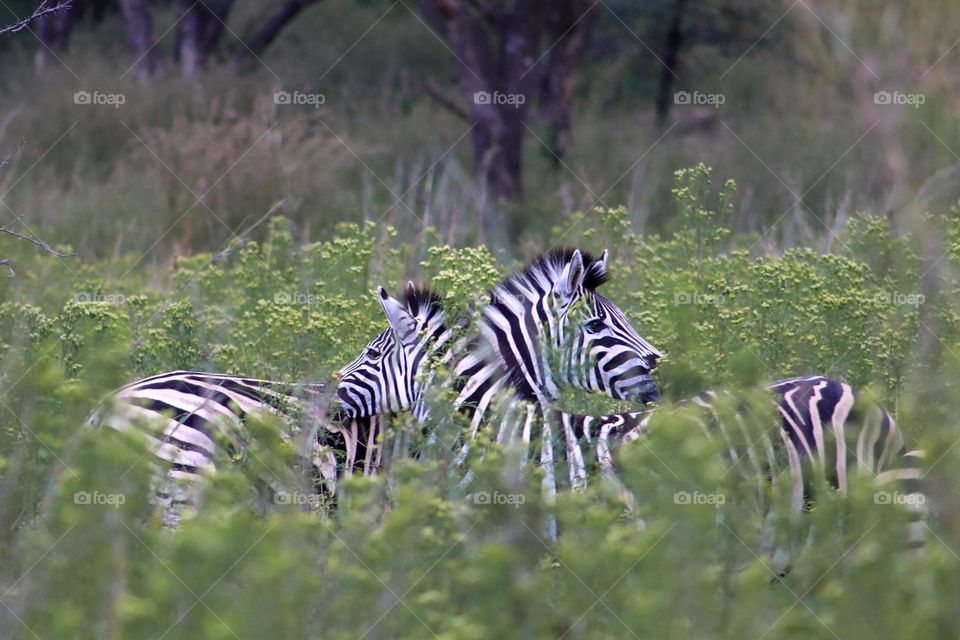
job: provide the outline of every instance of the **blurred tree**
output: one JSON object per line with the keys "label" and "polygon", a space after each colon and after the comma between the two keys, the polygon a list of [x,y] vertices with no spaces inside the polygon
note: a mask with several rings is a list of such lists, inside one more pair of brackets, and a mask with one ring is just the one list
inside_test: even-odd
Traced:
{"label": "blurred tree", "polygon": [[[181,0],[182,11],[178,29],[175,53],[180,65],[182,75],[191,76],[204,66],[216,50],[224,34],[229,13],[234,4],[234,0],[210,0],[200,3],[189,0]],[[234,63],[241,63],[261,55],[285,27],[306,8],[321,0],[288,0],[270,14],[257,21],[250,34],[242,39],[242,45],[234,56]]]}
{"label": "blurred tree", "polygon": [[180,65],[182,75],[187,76],[192,75],[203,66],[216,47],[224,31],[228,14],[233,4],[233,0],[209,0],[205,2],[197,2],[193,0],[181,0],[182,11],[179,23],[175,53]]}
{"label": "blurred tree", "polygon": [[247,59],[261,55],[266,48],[270,45],[286,25],[291,21],[304,9],[320,1],[321,0],[289,0],[269,16],[262,20],[260,27],[244,40],[244,47],[239,50],[235,57],[235,62],[242,62]]}
{"label": "blurred tree", "polygon": [[[208,0],[197,2],[190,0],[179,0],[180,11],[176,24],[177,30],[173,56],[183,76],[191,76],[204,67],[220,45],[234,0]],[[46,65],[49,57],[67,50],[70,34],[78,16],[87,10],[98,20],[104,12],[103,3],[96,0],[75,0],[54,5],[50,0],[39,0],[36,13],[47,18],[39,22],[38,33],[40,44],[35,57],[35,66],[40,73]],[[150,0],[118,0],[125,25],[128,46],[135,60],[138,74],[143,80],[147,80],[160,70],[161,52],[155,45],[152,32],[153,22]],[[253,25],[234,56],[234,63],[240,63],[262,54],[285,27],[307,7],[317,3],[321,0],[287,0]],[[68,12],[51,11],[68,5],[76,10]]]}
{"label": "blurred tree", "polygon": [[457,0],[420,0],[420,8],[430,24],[449,44],[458,60],[458,85],[469,109],[462,109],[453,101],[438,95],[435,89],[430,92],[457,115],[475,124],[472,134],[476,172],[497,200],[516,201],[522,198],[522,155],[530,98],[539,94],[542,115],[550,127],[549,143],[556,163],[560,163],[570,144],[571,112],[576,70],[589,42],[589,35],[595,20],[597,3],[584,0],[526,0],[509,3],[478,2],[462,3]]}
{"label": "blurred tree", "polygon": [[595,22],[601,11],[595,9],[596,3],[570,1],[566,2],[549,2],[546,11],[547,33],[550,46],[543,79],[540,103],[542,115],[550,127],[550,144],[555,164],[559,165],[568,152],[571,143],[572,109],[577,70],[590,43],[590,38]]}
{"label": "blurred tree", "polygon": [[[58,11],[46,16],[37,23],[36,34],[42,46],[38,48],[35,58],[35,67],[38,73],[42,72],[50,56],[66,50],[74,22],[78,13],[84,9],[85,0],[73,0],[70,4],[70,10]],[[36,11],[41,11],[50,5],[48,0],[39,0]]]}
{"label": "blurred tree", "polygon": [[147,80],[156,72],[158,65],[158,52],[154,45],[152,33],[152,18],[147,0],[120,0],[120,7],[126,24],[128,45],[134,57],[138,75],[143,80]]}
{"label": "blurred tree", "polygon": [[666,43],[656,100],[656,118],[659,128],[665,126],[669,115],[673,81],[677,77],[674,68],[678,65],[680,52],[683,45],[683,33],[682,24],[684,19],[687,0],[674,0],[672,13],[666,38]]}

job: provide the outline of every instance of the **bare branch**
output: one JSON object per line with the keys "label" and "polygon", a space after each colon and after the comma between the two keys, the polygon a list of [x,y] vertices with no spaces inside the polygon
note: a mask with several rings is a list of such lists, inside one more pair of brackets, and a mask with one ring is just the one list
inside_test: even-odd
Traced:
{"label": "bare branch", "polygon": [[[38,238],[24,235],[10,229],[5,226],[0,226],[0,233],[10,235],[17,239],[25,240],[33,244],[42,250],[59,258],[70,257],[77,255],[76,253],[64,254],[54,249]],[[2,171],[25,144],[25,140],[21,140],[15,148],[5,157],[0,162],[0,171]],[[12,259],[0,259],[0,266],[6,267],[9,271],[9,276],[13,278],[16,274],[12,266]]]}
{"label": "bare branch", "polygon": [[283,29],[289,23],[303,10],[321,0],[289,0],[275,12],[264,20],[260,28],[252,35],[243,39],[243,49],[238,52],[235,58],[235,62],[241,62],[250,57],[259,57]]}
{"label": "bare branch", "polygon": [[0,233],[4,233],[19,239],[28,241],[43,250],[57,257],[72,257],[77,255],[77,253],[64,254],[52,248],[46,243],[39,239],[21,234],[10,229],[4,226],[0,226]]}
{"label": "bare branch", "polygon": [[26,140],[22,138],[15,148],[6,156],[0,161],[0,172],[2,172],[24,145]]}
{"label": "bare branch", "polygon": [[471,118],[465,109],[461,108],[453,99],[448,96],[432,81],[428,80],[425,86],[427,95],[437,102],[441,106],[465,122],[471,122]]}
{"label": "bare branch", "polygon": [[53,6],[48,6],[47,0],[43,0],[37,7],[31,15],[12,24],[0,29],[0,35],[12,34],[20,31],[26,28],[33,22],[46,16],[71,7],[72,0],[62,0]]}

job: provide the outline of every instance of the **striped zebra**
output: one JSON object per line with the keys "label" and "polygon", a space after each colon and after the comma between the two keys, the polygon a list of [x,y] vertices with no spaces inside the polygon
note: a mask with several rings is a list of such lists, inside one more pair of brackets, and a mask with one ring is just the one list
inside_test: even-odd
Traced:
{"label": "striped zebra", "polygon": [[[343,476],[377,474],[390,458],[406,457],[408,444],[402,436],[384,445],[384,414],[415,408],[420,386],[413,375],[434,352],[444,351],[453,331],[445,329],[437,296],[410,283],[402,302],[380,295],[386,316],[396,318],[401,331],[390,328],[376,337],[364,350],[360,357],[384,357],[384,376],[370,377],[348,365],[340,371],[349,371],[358,384],[350,389],[361,393],[372,380],[386,385],[376,397],[388,400],[370,404],[352,416],[328,411],[328,386],[321,383],[294,384],[200,371],[173,371],[138,380],[114,392],[88,419],[88,425],[107,426],[145,440],[145,450],[161,468],[154,498],[165,526],[176,528],[186,511],[196,506],[204,475],[214,472],[220,459],[246,458],[249,447],[248,419],[252,416],[276,416],[284,421],[283,439],[292,444],[314,485],[312,495],[333,502]],[[264,471],[258,475],[279,496],[289,492],[268,461],[254,460]],[[413,349],[408,360],[402,347]]]}
{"label": "striped zebra", "polygon": [[[914,464],[905,464],[901,457],[916,458],[919,452],[903,453],[904,438],[890,415],[876,406],[867,408],[866,415],[853,415],[857,392],[848,384],[820,375],[781,380],[768,385],[780,419],[780,430],[750,436],[753,447],[738,449],[733,436],[719,420],[700,422],[703,429],[723,436],[731,464],[746,464],[753,479],[768,478],[785,463],[791,472],[793,508],[800,510],[812,492],[814,474],[842,493],[846,492],[851,467],[880,481],[914,479],[919,473]],[[584,485],[592,464],[613,475],[613,451],[619,444],[636,439],[647,429],[654,414],[653,410],[598,416],[584,416],[558,411],[538,401],[545,393],[534,391],[526,372],[511,371],[503,362],[547,362],[533,345],[527,355],[515,355],[520,341],[505,340],[501,333],[496,341],[512,349],[498,364],[495,350],[477,338],[465,340],[468,352],[455,363],[457,407],[472,419],[471,439],[475,438],[497,392],[510,388],[519,404],[491,428],[490,437],[500,443],[527,440],[537,431],[537,416],[546,415],[548,425],[559,432],[549,439],[560,444],[559,458],[568,464],[561,483],[576,488]],[[434,375],[423,368],[429,360],[423,345],[431,345],[430,356],[440,355],[439,362],[450,362],[453,347],[439,298],[432,294],[417,306],[418,317],[409,317],[382,288],[378,292],[390,327],[378,336],[359,357],[337,373],[340,409],[353,418],[416,408],[419,421],[428,413],[422,396],[426,381]],[[504,323],[500,326],[524,326],[523,321],[504,322],[503,307],[494,301],[482,319]],[[707,392],[688,402],[711,414],[718,394]],[[597,373],[600,367],[590,365],[594,390],[615,389],[617,385]],[[421,325],[421,337],[401,342],[395,335]],[[596,361],[616,362],[618,355],[595,354]],[[503,299],[502,287],[509,287],[510,278],[493,293],[493,300]],[[639,395],[658,397],[655,391],[645,386]],[[588,326],[577,337],[597,332],[598,326]],[[583,388],[586,375],[570,375]],[[556,394],[557,378],[551,379],[551,387]],[[640,379],[650,379],[648,368]],[[584,324],[591,325],[595,320],[589,317]]]}
{"label": "striped zebra", "polygon": [[[843,495],[847,493],[852,475],[874,478],[878,487],[902,488],[918,500],[923,451],[906,449],[903,435],[888,412],[875,405],[858,406],[858,392],[847,384],[821,375],[784,379],[766,386],[779,419],[779,429],[771,428],[764,419],[759,425],[746,423],[744,411],[737,411],[732,424],[717,412],[718,400],[725,399],[734,405],[737,399],[730,393],[706,392],[677,406],[696,406],[697,423],[705,436],[722,439],[721,449],[729,470],[740,469],[740,477],[756,486],[758,507],[763,508],[767,491],[777,482],[782,470],[790,483],[791,510],[806,511],[815,500],[817,486],[828,486]],[[612,478],[618,477],[612,452],[622,444],[636,440],[647,432],[662,409],[598,416],[580,416],[555,412],[555,419],[562,427],[566,446],[570,486],[579,486],[587,476],[589,460]]]}
{"label": "striped zebra", "polygon": [[[529,438],[534,431],[543,434],[538,463],[547,471],[543,486],[548,498],[556,494],[556,479],[553,473],[552,428],[532,427],[541,423],[565,386],[646,403],[660,398],[651,374],[661,353],[639,335],[618,307],[595,290],[607,280],[607,252],[598,258],[574,249],[561,249],[539,257],[524,268],[510,275],[491,291],[489,303],[479,313],[477,332],[454,343],[444,326],[444,313],[436,297],[429,299],[430,309],[415,317],[381,288],[378,295],[390,328],[354,361],[337,373],[339,411],[352,418],[384,410],[395,411],[414,408],[421,422],[430,413],[422,393],[435,373],[412,365],[438,360],[454,373],[457,410],[469,417],[473,426],[467,440],[460,447],[458,458],[462,463],[495,397],[505,393],[526,410],[524,437]],[[428,343],[439,358],[426,358],[422,352]],[[424,323],[428,317],[435,323],[427,327]],[[384,351],[384,344],[392,345],[393,351]],[[421,335],[415,334],[415,327],[423,327]]]}
{"label": "striped zebra", "polygon": [[340,401],[339,412],[348,418],[359,418],[412,409],[419,421],[425,419],[427,410],[422,401],[422,390],[431,378],[429,363],[433,356],[441,354],[444,361],[449,358],[454,329],[446,327],[440,298],[431,291],[408,282],[403,302],[391,297],[382,286],[378,288],[378,299],[389,324],[388,328],[376,336],[357,358],[334,374],[337,384],[336,395]]}
{"label": "striped zebra", "polygon": [[[445,328],[443,310],[435,296],[428,301],[430,309],[415,317],[380,287],[379,298],[390,327],[371,342],[367,350],[337,373],[339,409],[349,418],[416,407],[421,420],[429,412],[420,399],[431,372],[420,373],[417,366],[426,361],[423,344],[432,344],[432,355],[450,347],[454,351],[442,355],[442,364],[452,363],[458,394],[455,406],[469,415],[477,427],[499,391],[511,389],[516,399],[548,408],[559,398],[560,390],[567,386],[643,403],[660,399],[651,374],[661,354],[637,333],[621,310],[595,290],[607,280],[606,251],[599,259],[573,249],[561,249],[537,258],[525,268],[509,276],[490,293],[490,301],[480,314],[477,334],[453,345],[450,330]],[[423,327],[419,336],[414,332],[417,326]],[[384,344],[394,348],[384,352]]]}
{"label": "striped zebra", "polygon": [[[590,351],[593,337],[607,339],[607,322],[629,327],[622,313],[593,291],[597,304],[568,302],[554,292],[577,289],[564,281],[576,253],[567,251],[541,258],[494,289],[490,304],[481,315],[479,336],[458,343],[467,354],[455,360],[456,407],[471,418],[473,426],[469,440],[475,439],[497,393],[508,389],[518,403],[489,432],[497,442],[522,441],[526,448],[539,439],[536,463],[544,468],[546,495],[554,494],[559,483],[575,488],[583,486],[593,464],[615,479],[612,451],[621,443],[638,438],[646,429],[655,413],[649,411],[591,417],[556,411],[550,407],[561,383],[622,398],[630,396],[620,384],[625,380],[641,382],[632,397],[650,401],[658,397],[649,374],[660,354],[632,331],[619,344],[612,338],[600,347],[614,345],[610,352]],[[879,483],[917,479],[921,475],[916,463],[918,452],[903,453],[903,437],[890,415],[874,405],[862,416],[854,415],[856,392],[846,383],[820,376],[779,380],[768,387],[780,418],[780,429],[765,428],[744,446],[721,420],[704,421],[700,425],[724,438],[725,452],[733,468],[740,467],[744,476],[757,485],[761,509],[768,486],[784,469],[791,480],[792,508],[800,512],[809,505],[818,479],[845,494],[851,469],[875,477]],[[403,401],[386,397],[397,383],[373,382],[380,379],[431,377],[417,369],[393,370],[380,349],[364,353],[340,373],[339,399],[348,414],[358,416],[373,407],[389,407],[392,412],[411,407]],[[606,279],[606,255],[599,261],[588,258],[580,286],[586,293]],[[717,395],[709,392],[690,401],[713,415]],[[351,377],[362,371],[367,394],[357,399]],[[392,330],[403,331],[411,320],[386,312]],[[559,363],[545,356],[545,342],[560,351]],[[396,359],[401,362],[427,362],[411,351]],[[417,404],[419,418],[426,414],[421,396],[414,394],[407,397]],[[621,356],[632,347],[640,356],[635,364]],[[550,310],[567,310],[567,317],[551,316]],[[566,463],[566,474],[555,472],[557,462]],[[442,322],[441,308],[428,315]],[[381,288],[381,301],[389,300]]]}
{"label": "striped zebra", "polygon": [[285,423],[280,437],[297,452],[298,462],[313,486],[303,494],[311,499],[306,506],[318,507],[321,500],[333,504],[340,480],[353,474],[374,475],[392,458],[406,456],[401,444],[384,452],[380,442],[384,429],[383,416],[360,417],[341,424],[322,411],[326,386],[322,384],[297,385],[200,371],[173,371],[137,381],[117,391],[88,419],[88,425],[109,427],[143,441],[144,453],[155,466],[153,502],[165,527],[177,528],[184,514],[197,506],[205,475],[215,472],[219,463],[234,458],[259,469],[254,479],[266,485],[280,503],[299,488],[285,484],[284,471],[272,460],[261,460],[250,448],[249,417],[277,416]]}
{"label": "striped zebra", "polygon": [[[454,407],[471,418],[473,440],[495,396],[502,392],[537,409],[531,416],[549,412],[564,386],[645,402],[659,400],[659,393],[650,374],[661,354],[637,333],[621,310],[595,290],[607,280],[607,251],[598,259],[574,249],[561,249],[536,258],[529,265],[504,279],[491,293],[489,303],[480,312],[477,332],[454,342],[438,296],[421,296],[413,314],[379,287],[379,299],[389,325],[358,358],[337,372],[339,411],[352,418],[413,408],[421,423],[429,412],[422,395],[435,374],[426,362],[452,368],[457,396]],[[408,301],[417,289],[411,282],[407,290]]]}

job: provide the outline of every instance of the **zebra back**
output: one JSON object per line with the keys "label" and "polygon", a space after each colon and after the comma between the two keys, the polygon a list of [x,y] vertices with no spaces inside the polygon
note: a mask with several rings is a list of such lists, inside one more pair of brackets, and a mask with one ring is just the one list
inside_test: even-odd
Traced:
{"label": "zebra back", "polygon": [[[372,469],[381,463],[377,447],[370,447],[381,431],[381,421],[375,418],[342,425],[331,425],[326,409],[327,387],[321,383],[294,384],[200,371],[174,371],[153,376],[131,383],[114,392],[92,415],[87,424],[106,426],[143,440],[147,451],[160,466],[163,476],[155,490],[155,500],[162,507],[164,524],[176,526],[184,511],[196,505],[203,475],[214,472],[224,459],[245,459],[250,443],[249,422],[250,417],[277,416],[285,422],[279,437],[296,451],[300,466],[311,467],[311,477],[318,488],[335,492],[340,468]],[[270,463],[260,460],[258,479],[276,493],[289,489]]]}

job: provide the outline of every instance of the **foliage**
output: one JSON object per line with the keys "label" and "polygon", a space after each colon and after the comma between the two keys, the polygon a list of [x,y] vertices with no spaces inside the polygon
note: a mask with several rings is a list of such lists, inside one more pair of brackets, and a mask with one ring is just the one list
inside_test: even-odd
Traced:
{"label": "foliage", "polygon": [[[778,377],[819,371],[867,388],[895,413],[909,440],[929,450],[930,500],[938,517],[921,556],[899,550],[906,515],[877,500],[873,486],[854,477],[848,500],[825,491],[812,513],[799,514],[815,543],[801,546],[783,583],[772,583],[750,484],[718,463],[717,440],[703,437],[681,413],[664,419],[645,441],[625,447],[618,457],[626,485],[637,499],[638,514],[625,515],[618,488],[604,481],[545,503],[536,470],[520,476],[513,451],[492,448],[471,460],[475,478],[470,496],[451,477],[451,462],[440,447],[394,464],[388,478],[350,479],[333,515],[315,512],[296,499],[277,504],[262,488],[263,471],[305,483],[275,421],[251,424],[250,455],[230,462],[211,481],[199,513],[171,536],[145,510],[151,464],[137,441],[80,427],[103,396],[127,380],[175,368],[207,369],[291,381],[324,380],[385,325],[372,289],[380,283],[397,292],[417,270],[447,299],[455,317],[510,268],[485,249],[405,246],[389,228],[346,223],[320,242],[300,242],[287,220],[272,219],[262,241],[234,240],[223,252],[181,258],[148,282],[129,257],[68,268],[22,253],[17,278],[0,282],[0,470],[0,601],[0,634],[4,637],[430,637],[748,637],[957,637],[959,530],[955,517],[960,449],[955,447],[958,395],[942,391],[960,378],[955,279],[948,270],[940,273],[941,294],[926,297],[915,240],[866,215],[852,219],[829,254],[803,249],[761,254],[756,237],[729,233],[733,184],[715,194],[710,170],[699,166],[677,174],[674,194],[679,226],[671,238],[633,233],[621,207],[583,214],[577,235],[563,239],[594,251],[609,248],[611,279],[602,292],[620,305],[645,337],[665,352],[659,379],[670,397],[681,398],[704,388],[747,388]],[[929,224],[942,226],[950,264],[959,261],[956,218],[931,217]],[[930,360],[922,350],[921,315],[932,319],[943,346]],[[572,394],[562,400],[570,409],[608,410],[615,404]],[[677,502],[680,492],[725,496],[726,506]],[[435,416],[437,432],[450,439],[464,425],[449,414]],[[542,531],[548,511],[559,523],[560,539],[552,545]],[[777,526],[791,532],[797,516],[781,509]],[[418,430],[402,417],[393,428],[417,438]]]}

